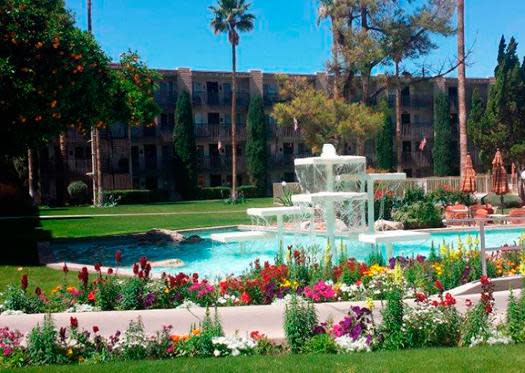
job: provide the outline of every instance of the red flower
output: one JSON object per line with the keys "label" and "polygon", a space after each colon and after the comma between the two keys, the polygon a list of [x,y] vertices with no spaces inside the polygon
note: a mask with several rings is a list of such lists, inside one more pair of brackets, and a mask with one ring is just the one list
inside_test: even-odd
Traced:
{"label": "red flower", "polygon": [[414,295],[416,296],[416,301],[419,302],[424,302],[427,298],[425,294],[420,292],[418,292]]}
{"label": "red flower", "polygon": [[199,273],[193,273],[192,276],[192,282],[194,283],[198,282],[199,275],[197,274]]}
{"label": "red flower", "polygon": [[113,269],[112,268],[108,268],[107,272],[109,274],[107,275],[112,275],[113,273]]}
{"label": "red flower", "polygon": [[485,309],[486,313],[492,313],[493,309],[492,305],[489,303],[488,303],[485,305]]}
{"label": "red flower", "polygon": [[357,280],[355,283],[356,286],[361,286],[362,285],[362,281],[361,280]]}
{"label": "red flower", "polygon": [[456,304],[456,300],[450,293],[446,293],[445,298],[445,300],[444,305],[449,306]]}
{"label": "red flower", "polygon": [[118,265],[121,262],[122,258],[122,252],[119,250],[118,249],[115,253],[115,261]]}
{"label": "red flower", "polygon": [[68,273],[69,270],[66,263],[64,261],[64,264],[62,268],[62,270],[64,273]]}
{"label": "red flower", "polygon": [[92,327],[93,333],[95,333],[95,334],[99,332],[99,327],[95,325]]}
{"label": "red flower", "polygon": [[265,335],[260,333],[259,331],[253,331],[250,333],[250,337],[255,340],[259,340],[265,338]]}
{"label": "red flower", "polygon": [[40,296],[42,293],[42,291],[40,287],[37,287],[35,290],[35,294],[38,296]]}
{"label": "red flower", "polygon": [[444,289],[444,288],[440,280],[436,280],[434,284],[435,288],[438,289],[441,293]]}
{"label": "red flower", "polygon": [[470,307],[474,304],[473,303],[470,299],[466,299],[465,301],[465,305],[468,307]]}
{"label": "red flower", "polygon": [[133,272],[136,276],[139,272],[139,266],[136,262],[133,266]]}
{"label": "red flower", "polygon": [[21,279],[21,288],[24,290],[26,290],[28,286],[28,275],[26,274],[24,274]]}
{"label": "red flower", "polygon": [[70,317],[70,325],[72,329],[74,329],[78,328],[78,319],[75,317]]}
{"label": "red flower", "polygon": [[251,300],[251,298],[249,294],[245,292],[243,292],[240,297],[240,301],[245,304],[248,304]]}
{"label": "red flower", "polygon": [[88,267],[83,267],[79,273],[78,274],[78,279],[82,282],[84,287],[87,287],[87,285],[89,274],[87,268]]}
{"label": "red flower", "polygon": [[100,262],[97,262],[94,266],[94,268],[96,272],[100,272],[102,265]]}
{"label": "red flower", "polygon": [[95,291],[91,291],[90,293],[89,291],[88,297],[88,301],[93,302],[94,302],[96,298],[95,295]]}
{"label": "red flower", "polygon": [[139,262],[142,270],[143,268],[143,271],[146,267],[147,261],[147,257],[143,256],[141,258],[140,256]]}
{"label": "red flower", "polygon": [[481,275],[480,281],[482,285],[488,285],[490,282],[490,278],[489,280],[488,276],[484,275],[482,277]]}
{"label": "red flower", "polygon": [[434,300],[431,302],[432,306],[436,307],[440,304],[435,300]]}

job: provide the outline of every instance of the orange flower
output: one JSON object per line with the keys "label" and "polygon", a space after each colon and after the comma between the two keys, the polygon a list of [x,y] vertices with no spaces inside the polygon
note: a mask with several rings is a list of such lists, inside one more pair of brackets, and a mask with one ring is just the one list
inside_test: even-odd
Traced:
{"label": "orange flower", "polygon": [[193,329],[191,333],[193,336],[197,336],[201,334],[201,330],[199,329]]}

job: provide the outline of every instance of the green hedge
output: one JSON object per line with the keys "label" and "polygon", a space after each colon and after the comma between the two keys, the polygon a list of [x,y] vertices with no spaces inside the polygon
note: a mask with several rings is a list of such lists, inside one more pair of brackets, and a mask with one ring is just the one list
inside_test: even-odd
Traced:
{"label": "green hedge", "polygon": [[[516,208],[521,207],[522,203],[521,198],[517,195],[509,194],[503,195],[503,208]],[[483,198],[484,203],[490,204],[494,206],[502,207],[501,202],[501,196],[497,195],[492,192]]]}
{"label": "green hedge", "polygon": [[111,195],[113,197],[112,200],[117,200],[118,204],[140,204],[156,202],[163,202],[169,200],[169,192],[164,190],[155,190],[155,191],[144,189],[142,190],[113,190],[104,192],[104,201],[108,201]]}
{"label": "green hedge", "polygon": [[[230,198],[231,188],[227,186],[218,186],[216,187],[202,187],[199,189],[198,198],[202,200],[225,199]],[[251,198],[258,197],[257,192],[256,186],[252,185],[242,185],[237,188],[238,194],[243,196],[245,198]]]}

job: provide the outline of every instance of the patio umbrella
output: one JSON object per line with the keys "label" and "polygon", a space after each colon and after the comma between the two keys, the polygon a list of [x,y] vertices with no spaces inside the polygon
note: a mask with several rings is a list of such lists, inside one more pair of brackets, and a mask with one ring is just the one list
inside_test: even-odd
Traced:
{"label": "patio umbrella", "polygon": [[475,192],[477,188],[476,181],[476,173],[473,167],[472,160],[470,154],[467,154],[465,160],[464,164],[463,175],[460,188],[462,192],[469,194]]}
{"label": "patio umbrella", "polygon": [[501,202],[503,208],[503,195],[509,192],[507,176],[500,150],[498,148],[492,163],[492,192],[496,194],[501,196]]}

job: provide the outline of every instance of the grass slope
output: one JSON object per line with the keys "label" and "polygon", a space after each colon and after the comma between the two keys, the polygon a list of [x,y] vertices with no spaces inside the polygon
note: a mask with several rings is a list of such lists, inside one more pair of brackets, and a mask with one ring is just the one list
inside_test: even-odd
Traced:
{"label": "grass slope", "polygon": [[511,345],[509,346],[489,346],[473,348],[448,348],[411,350],[391,352],[358,353],[346,355],[286,355],[274,357],[259,356],[215,359],[183,358],[171,360],[117,362],[98,365],[86,365],[72,366],[34,367],[12,370],[14,372],[44,372],[91,373],[107,371],[116,373],[177,372],[293,372],[443,372],[451,373],[456,372],[523,372],[525,364],[525,345]]}

